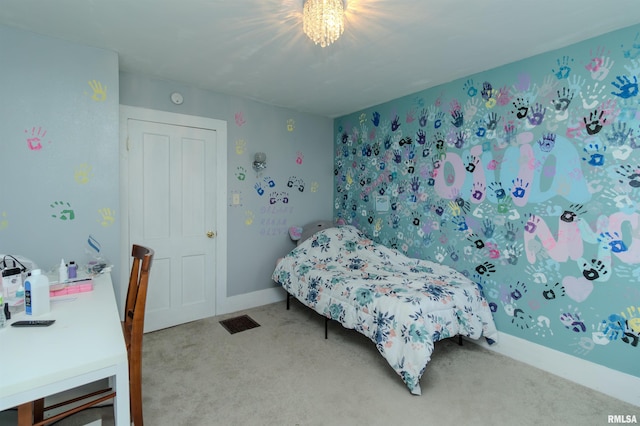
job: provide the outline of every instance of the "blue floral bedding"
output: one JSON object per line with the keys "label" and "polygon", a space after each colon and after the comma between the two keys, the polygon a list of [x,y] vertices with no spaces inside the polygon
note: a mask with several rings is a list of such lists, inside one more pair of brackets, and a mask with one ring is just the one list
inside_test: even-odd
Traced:
{"label": "blue floral bedding", "polygon": [[292,295],[317,312],[365,335],[375,343],[378,350],[400,376],[412,394],[421,395],[419,381],[431,357],[436,341],[460,334],[475,339],[484,336],[490,344],[497,339],[497,332],[489,306],[474,282],[449,267],[428,261],[410,258],[397,251],[373,242],[353,226],[340,226],[321,231],[305,241],[278,262],[272,278]]}

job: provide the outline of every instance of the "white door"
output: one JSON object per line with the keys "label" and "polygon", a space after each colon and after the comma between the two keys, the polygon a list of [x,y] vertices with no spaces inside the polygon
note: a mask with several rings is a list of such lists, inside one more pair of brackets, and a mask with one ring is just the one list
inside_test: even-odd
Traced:
{"label": "white door", "polygon": [[213,130],[130,119],[127,124],[129,159],[128,167],[129,219],[129,244],[140,244],[154,249],[155,256],[152,264],[145,316],[145,331],[151,331],[215,315],[216,275],[215,266],[216,200],[216,156],[217,132]]}

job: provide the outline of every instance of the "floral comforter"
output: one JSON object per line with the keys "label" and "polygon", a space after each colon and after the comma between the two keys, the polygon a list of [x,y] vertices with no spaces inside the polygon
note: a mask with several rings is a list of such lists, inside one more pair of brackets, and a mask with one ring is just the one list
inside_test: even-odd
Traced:
{"label": "floral comforter", "polygon": [[301,244],[278,262],[272,278],[303,303],[319,313],[367,336],[375,343],[378,350],[400,376],[412,394],[421,395],[419,381],[430,359],[436,341],[459,334],[476,339],[484,336],[490,344],[497,339],[497,332],[489,306],[475,283],[450,267],[427,261],[407,257],[401,253],[372,241],[354,227],[347,225],[322,230]]}

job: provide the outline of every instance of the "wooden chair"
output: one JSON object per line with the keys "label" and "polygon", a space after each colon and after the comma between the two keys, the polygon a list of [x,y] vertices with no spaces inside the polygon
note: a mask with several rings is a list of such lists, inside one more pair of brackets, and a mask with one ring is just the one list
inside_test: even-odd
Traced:
{"label": "wooden chair", "polygon": [[128,355],[129,367],[130,393],[131,419],[135,426],[143,426],[142,387],[141,366],[145,311],[149,275],[155,250],[137,245],[133,245],[132,252],[133,262],[125,307],[124,320],[122,324]]}
{"label": "wooden chair", "polygon": [[[121,323],[128,354],[131,420],[135,426],[143,426],[142,391],[141,368],[145,310],[149,275],[155,251],[149,248],[133,244],[132,249],[133,262],[131,270],[125,306],[124,319]],[[111,389],[104,389],[60,403],[45,407],[43,398],[33,402],[34,421],[33,426],[44,426],[115,397],[115,392]],[[44,412],[94,397],[98,398],[45,419]]]}

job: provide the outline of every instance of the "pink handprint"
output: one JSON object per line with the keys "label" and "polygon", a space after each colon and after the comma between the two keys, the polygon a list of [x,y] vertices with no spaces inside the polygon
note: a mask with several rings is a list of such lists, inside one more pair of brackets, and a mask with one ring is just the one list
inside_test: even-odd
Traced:
{"label": "pink handprint", "polygon": [[243,116],[243,113],[241,112],[237,112],[235,115],[235,121],[237,126],[240,127],[246,123],[246,121]]}
{"label": "pink handprint", "polygon": [[[30,150],[41,150],[42,148],[41,140],[44,138],[47,132],[40,127],[36,129],[34,126],[31,130],[31,137],[27,137],[27,143]],[[25,130],[25,134],[29,132],[28,130]]]}

